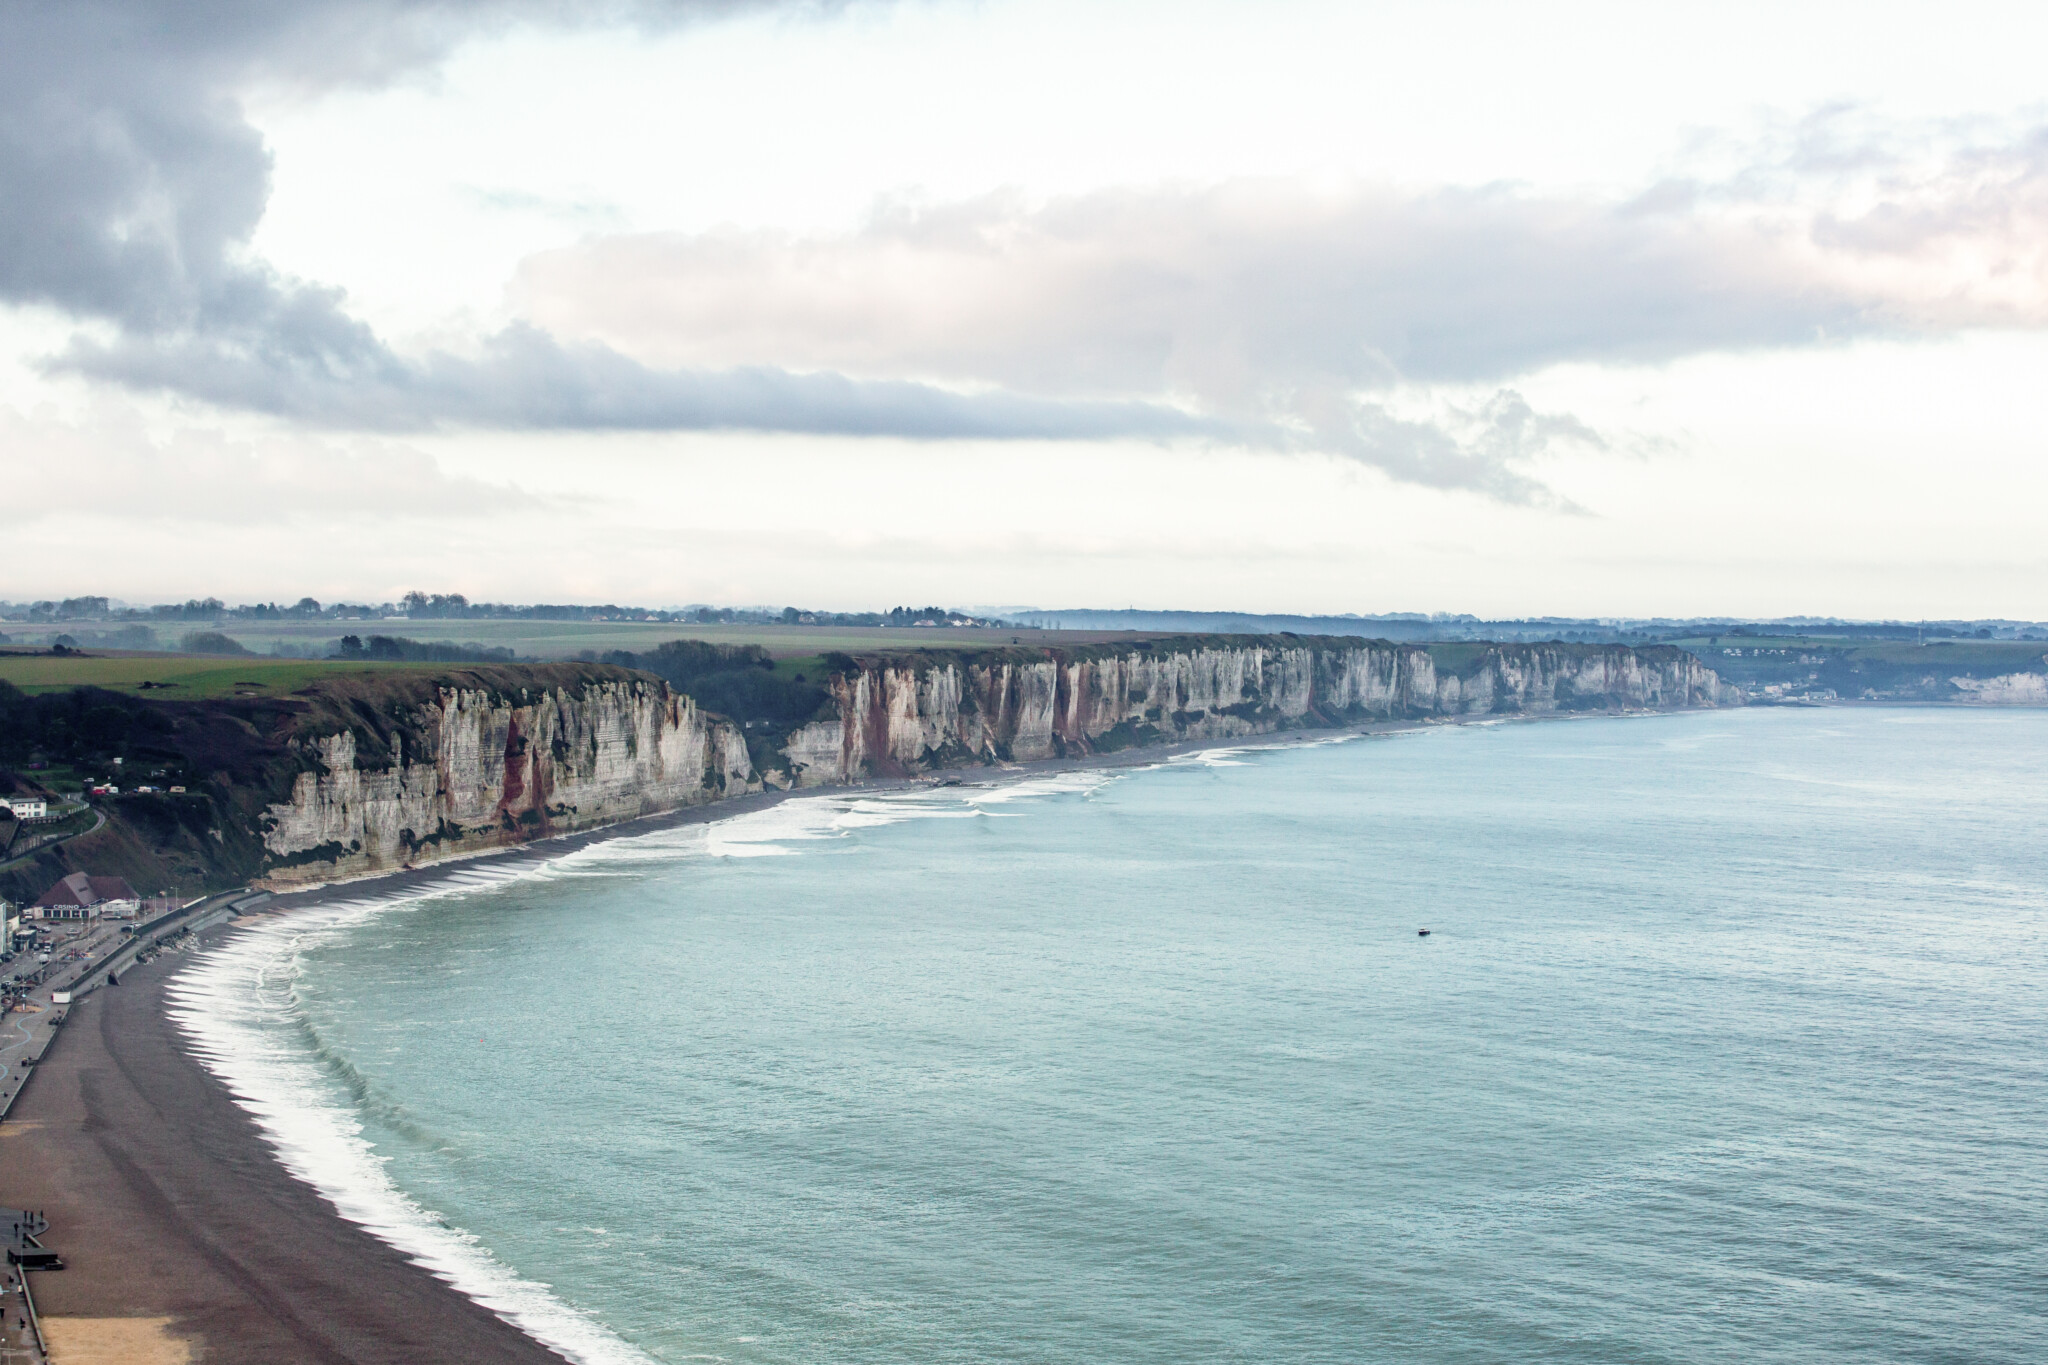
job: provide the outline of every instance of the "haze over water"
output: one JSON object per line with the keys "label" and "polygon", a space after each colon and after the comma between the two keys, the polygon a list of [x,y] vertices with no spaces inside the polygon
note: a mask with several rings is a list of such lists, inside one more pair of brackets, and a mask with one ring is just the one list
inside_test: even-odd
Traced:
{"label": "haze over water", "polygon": [[764,813],[592,847],[518,879],[472,873],[444,895],[310,912],[248,932],[186,974],[187,1022],[300,1170],[355,1215],[582,1358],[774,1362],[1603,1361],[2004,1361],[2048,1358],[2047,853],[2048,712],[1842,709],[1477,726],[1289,749],[1222,752],[1140,770],[886,796],[805,798]]}

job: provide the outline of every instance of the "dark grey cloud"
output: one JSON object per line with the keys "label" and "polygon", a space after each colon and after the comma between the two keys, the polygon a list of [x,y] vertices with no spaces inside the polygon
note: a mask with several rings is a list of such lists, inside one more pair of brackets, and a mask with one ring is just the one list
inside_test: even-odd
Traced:
{"label": "dark grey cloud", "polygon": [[239,94],[256,80],[315,86],[387,81],[436,58],[472,24],[505,18],[526,6],[353,0],[193,0],[80,0],[64,3],[10,3],[0,8],[0,298],[49,305],[145,335],[307,318],[334,310],[334,294],[300,289],[241,253],[269,198],[270,156],[238,105]]}
{"label": "dark grey cloud", "polygon": [[0,299],[49,305],[146,334],[302,323],[330,331],[338,296],[282,278],[243,252],[269,197],[271,157],[239,105],[253,85],[306,89],[383,85],[432,66],[463,39],[523,22],[668,26],[773,0],[157,0],[11,0],[0,7]]}
{"label": "dark grey cloud", "polygon": [[402,357],[346,311],[341,291],[284,278],[245,251],[268,199],[271,157],[235,98],[255,81],[321,86],[386,83],[438,60],[464,36],[521,21],[663,25],[738,7],[734,4],[399,3],[395,0],[288,0],[282,3],[149,3],[144,0],[88,0],[74,4],[12,4],[0,9],[0,297],[113,324],[113,340],[76,340],[52,367],[224,404],[344,426],[403,429],[447,421],[499,426],[756,429],[927,437],[1082,437],[1215,431],[1217,426],[1153,404],[1046,400],[1006,394],[960,394],[918,383],[856,381],[832,374],[790,374],[771,365],[661,372],[592,344],[564,346],[527,327],[486,340],[476,356]]}
{"label": "dark grey cloud", "polygon": [[[404,429],[451,423],[514,428],[744,429],[932,438],[1214,438],[1263,448],[1338,452],[1407,481],[1542,502],[1529,466],[1560,445],[1602,443],[1568,418],[1535,413],[1505,384],[1557,361],[1657,361],[1704,351],[1796,346],[1880,331],[2038,319],[2041,302],[1978,288],[1983,279],[2039,276],[2048,147],[2042,136],[1948,157],[1929,174],[1819,121],[1777,162],[1719,185],[1673,181],[1625,203],[1496,187],[1407,194],[1365,185],[1328,193],[1272,182],[1107,191],[1030,207],[1008,198],[882,212],[865,232],[817,241],[747,233],[617,238],[535,258],[519,281],[531,320],[458,353],[401,354],[348,313],[341,291],[284,277],[247,251],[269,195],[270,155],[237,102],[252,86],[376,86],[430,68],[466,37],[519,23],[673,25],[742,6],[742,0],[580,4],[524,0],[83,0],[0,5],[0,301],[45,305],[95,324],[48,362],[52,368],[337,427]],[[1444,384],[1493,388],[1493,397],[1428,420],[1398,415],[1385,390]],[[1861,176],[1854,213],[1799,201],[1814,183]],[[1970,279],[1907,277],[1944,253],[1977,263]]]}

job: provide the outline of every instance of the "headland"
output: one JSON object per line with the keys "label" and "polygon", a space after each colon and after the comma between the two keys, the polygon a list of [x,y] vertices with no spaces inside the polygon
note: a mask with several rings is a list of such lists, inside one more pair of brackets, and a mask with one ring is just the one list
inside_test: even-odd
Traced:
{"label": "headland", "polygon": [[[1279,744],[1464,721],[1687,709],[1723,701],[1715,676],[1681,651],[1650,658],[1623,647],[1468,650],[1442,668],[1426,650],[1287,638],[1101,648],[1072,657],[945,652],[837,660],[809,717],[771,730],[704,711],[668,683],[614,667],[469,670],[326,688],[286,701],[243,702],[246,717],[173,707],[161,735],[187,727],[223,761],[224,779],[197,793],[200,827],[246,880],[273,887],[277,911],[444,881],[453,860],[549,860],[581,844],[733,815],[826,787],[899,788],[981,776],[1000,779],[1068,768],[1148,764],[1219,744]],[[7,1201],[44,1210],[70,1269],[39,1276],[36,1290],[61,1361],[64,1339],[138,1362],[556,1360],[561,1358],[339,1214],[280,1165],[257,1123],[194,1057],[163,1003],[175,955],[132,969],[79,1002],[0,1133]],[[134,842],[145,823],[122,812],[117,835]]]}
{"label": "headland", "polygon": [[1115,754],[1377,723],[1710,707],[1742,701],[1693,655],[1677,648],[1558,644],[1414,645],[1343,637],[1199,636],[1055,647],[942,648],[778,661],[758,648],[681,643],[617,662],[345,670],[309,676],[291,692],[178,701],[92,690],[21,699],[22,723],[68,738],[81,730],[58,711],[92,712],[108,752],[68,760],[155,778],[95,799],[106,823],[0,870],[0,895],[28,901],[61,876],[83,868],[186,894],[252,884],[276,891],[407,869],[765,793],[906,779],[936,772]]}

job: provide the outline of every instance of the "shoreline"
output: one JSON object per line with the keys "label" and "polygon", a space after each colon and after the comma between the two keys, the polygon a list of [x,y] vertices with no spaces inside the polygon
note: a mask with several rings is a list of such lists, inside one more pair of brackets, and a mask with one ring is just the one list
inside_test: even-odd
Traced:
{"label": "shoreline", "polygon": [[[79,1002],[75,1027],[63,1030],[13,1119],[0,1127],[5,1202],[51,1211],[50,1238],[73,1269],[37,1280],[36,1291],[62,1342],[117,1333],[116,1358],[152,1365],[300,1360],[401,1362],[425,1359],[562,1362],[569,1359],[345,1214],[286,1165],[271,1137],[196,1053],[192,1036],[172,1018],[165,989],[178,957],[168,953]],[[218,946],[238,927],[341,901],[428,892],[465,868],[536,866],[598,843],[742,816],[805,797],[830,799],[1025,781],[1053,773],[1147,768],[1202,751],[1292,748],[1461,725],[1686,714],[1700,708],[1375,722],[1178,744],[747,796],[689,807],[526,844],[281,892],[249,916],[211,927],[195,940],[201,949]]]}
{"label": "shoreline", "polygon": [[[428,1360],[504,1362],[508,1365],[565,1365],[566,1359],[350,1220],[284,1166],[257,1121],[199,1060],[167,1007],[165,987],[184,955],[167,953],[78,1002],[0,1135],[0,1165],[10,1199],[45,1210],[52,1226],[44,1241],[65,1259],[64,1271],[35,1273],[33,1292],[55,1358],[119,1360],[136,1365],[267,1365],[296,1361],[404,1365]],[[225,924],[200,936],[216,944],[233,926]]]}

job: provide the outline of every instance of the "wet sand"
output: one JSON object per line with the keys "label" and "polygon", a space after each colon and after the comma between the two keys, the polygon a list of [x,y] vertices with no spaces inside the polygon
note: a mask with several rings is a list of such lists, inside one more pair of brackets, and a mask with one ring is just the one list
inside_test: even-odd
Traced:
{"label": "wet sand", "polygon": [[0,1133],[0,1186],[14,1205],[43,1209],[52,1224],[45,1241],[64,1257],[66,1270],[36,1274],[31,1282],[59,1365],[68,1359],[251,1365],[315,1362],[561,1364],[564,1360],[355,1225],[283,1169],[249,1117],[189,1054],[165,1011],[163,980],[186,960],[170,953],[80,1002]]}

